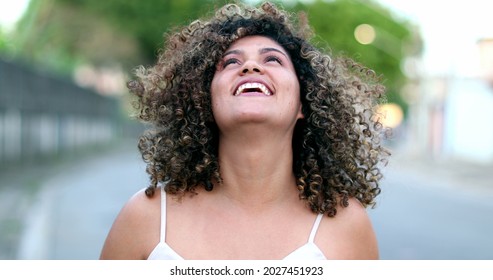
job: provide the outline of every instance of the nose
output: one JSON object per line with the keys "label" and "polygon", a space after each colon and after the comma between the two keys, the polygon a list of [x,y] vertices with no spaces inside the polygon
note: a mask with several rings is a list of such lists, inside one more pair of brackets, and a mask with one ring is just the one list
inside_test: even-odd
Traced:
{"label": "nose", "polygon": [[249,60],[250,61],[245,62],[242,67],[241,69],[241,73],[244,74],[263,73],[263,69],[262,66],[257,63],[257,62]]}

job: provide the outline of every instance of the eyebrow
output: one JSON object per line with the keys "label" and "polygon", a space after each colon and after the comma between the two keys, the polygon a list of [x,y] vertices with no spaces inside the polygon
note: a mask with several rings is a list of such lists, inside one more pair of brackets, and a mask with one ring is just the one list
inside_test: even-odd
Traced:
{"label": "eyebrow", "polygon": [[[289,58],[289,56],[284,52],[276,48],[271,47],[267,47],[259,50],[260,55],[261,54],[264,54],[270,52],[275,52],[279,53],[283,55],[287,58]],[[235,54],[240,55],[244,53],[244,51],[240,50],[231,50],[224,53],[223,56],[224,57],[231,54]]]}

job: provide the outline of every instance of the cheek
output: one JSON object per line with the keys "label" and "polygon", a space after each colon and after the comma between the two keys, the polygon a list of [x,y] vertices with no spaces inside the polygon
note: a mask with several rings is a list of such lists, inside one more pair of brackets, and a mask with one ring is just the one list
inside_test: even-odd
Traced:
{"label": "cheek", "polygon": [[216,93],[218,88],[217,85],[218,82],[216,78],[214,77],[211,83],[210,90],[211,98],[213,98]]}
{"label": "cheek", "polygon": [[211,98],[214,99],[214,98],[222,95],[224,90],[225,90],[227,84],[226,81],[226,77],[225,77],[219,73],[216,73],[212,79],[210,88]]}
{"label": "cheek", "polygon": [[215,96],[212,92],[211,90],[211,111],[214,117],[217,113],[218,111],[218,107],[219,108],[221,107],[218,102],[217,98]]}
{"label": "cheek", "polygon": [[291,92],[294,102],[294,103],[299,104],[301,103],[300,90],[300,86],[298,82],[297,78],[296,76],[289,80],[294,82],[288,83],[287,82],[289,92]]}
{"label": "cheek", "polygon": [[298,82],[297,77],[293,77],[294,81],[297,81],[291,85],[291,89],[290,89],[293,94],[293,98],[292,102],[290,102],[292,107],[296,110],[297,110],[297,117],[300,118],[304,118],[304,116],[302,113],[302,106],[301,97],[300,86]]}
{"label": "cheek", "polygon": [[219,97],[220,95],[218,94],[219,88],[217,87],[217,83],[215,86],[213,82],[211,85],[210,94],[211,103],[213,114],[214,112],[218,106]]}
{"label": "cheek", "polygon": [[221,107],[220,102],[221,104],[221,97],[220,99],[221,93],[220,95],[221,88],[219,79],[215,78],[214,78],[211,84],[210,90],[211,110],[213,115],[215,116]]}

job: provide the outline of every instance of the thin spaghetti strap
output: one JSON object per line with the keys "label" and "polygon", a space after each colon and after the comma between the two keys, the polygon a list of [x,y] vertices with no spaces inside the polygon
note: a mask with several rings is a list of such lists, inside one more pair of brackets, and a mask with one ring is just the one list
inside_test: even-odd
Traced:
{"label": "thin spaghetti strap", "polygon": [[160,242],[162,242],[164,243],[166,239],[166,193],[164,190],[164,186],[162,186],[160,187],[161,191],[161,216],[160,235]]}
{"label": "thin spaghetti strap", "polygon": [[321,221],[323,217],[323,214],[319,213],[315,221],[310,234],[308,242],[313,243],[314,241],[315,236],[319,227]]}

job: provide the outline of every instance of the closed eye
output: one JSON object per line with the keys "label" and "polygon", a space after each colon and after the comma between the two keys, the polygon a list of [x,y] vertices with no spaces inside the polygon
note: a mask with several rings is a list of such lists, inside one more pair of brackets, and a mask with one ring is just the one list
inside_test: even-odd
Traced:
{"label": "closed eye", "polygon": [[267,62],[276,62],[282,65],[282,61],[279,57],[272,55],[268,56],[267,56],[265,60]]}
{"label": "closed eye", "polygon": [[226,59],[223,63],[223,67],[225,67],[231,64],[240,64],[240,61],[236,58],[228,58],[230,59]]}

